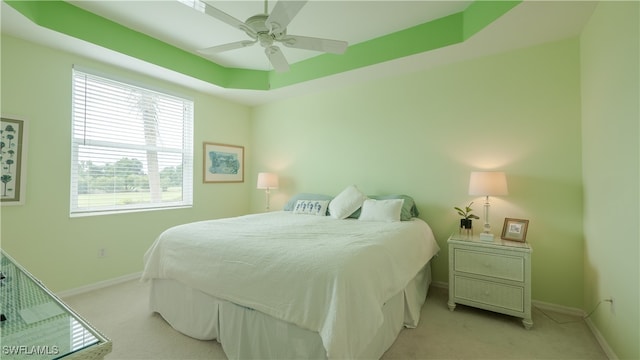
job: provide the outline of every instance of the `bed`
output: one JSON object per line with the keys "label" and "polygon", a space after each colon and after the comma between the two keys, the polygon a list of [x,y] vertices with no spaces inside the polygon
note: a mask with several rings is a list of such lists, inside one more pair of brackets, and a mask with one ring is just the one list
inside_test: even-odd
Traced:
{"label": "bed", "polygon": [[303,358],[332,359],[379,358],[392,345],[403,326],[412,328],[417,325],[431,278],[430,261],[439,250],[429,225],[419,218],[412,217],[406,221],[368,221],[349,217],[315,216],[295,211],[276,211],[224,219],[202,221],[173,227],[162,233],[145,254],[145,267],[141,279],[151,282],[150,309],[158,313],[175,329],[189,336],[204,340],[217,339],[230,359]]}

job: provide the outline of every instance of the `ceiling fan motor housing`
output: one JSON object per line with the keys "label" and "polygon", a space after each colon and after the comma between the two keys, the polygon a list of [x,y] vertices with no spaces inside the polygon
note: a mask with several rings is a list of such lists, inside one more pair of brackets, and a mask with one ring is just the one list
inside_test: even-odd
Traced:
{"label": "ceiling fan motor housing", "polygon": [[275,40],[279,40],[286,35],[286,28],[280,29],[276,32],[272,32],[272,30],[266,24],[266,20],[270,17],[266,14],[258,14],[260,15],[255,15],[249,18],[245,21],[246,26],[253,31],[244,31],[255,40],[258,40],[263,47],[267,47],[272,45]]}

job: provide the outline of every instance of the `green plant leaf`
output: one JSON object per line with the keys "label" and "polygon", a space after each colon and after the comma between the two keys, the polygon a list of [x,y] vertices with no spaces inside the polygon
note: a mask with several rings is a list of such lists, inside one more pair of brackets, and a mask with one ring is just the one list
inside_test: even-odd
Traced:
{"label": "green plant leaf", "polygon": [[471,206],[474,202],[470,202],[465,208],[465,210],[464,210],[459,207],[454,207],[454,208],[458,213],[459,215],[465,219],[478,219],[480,218],[476,215],[472,214],[473,208],[472,210]]}

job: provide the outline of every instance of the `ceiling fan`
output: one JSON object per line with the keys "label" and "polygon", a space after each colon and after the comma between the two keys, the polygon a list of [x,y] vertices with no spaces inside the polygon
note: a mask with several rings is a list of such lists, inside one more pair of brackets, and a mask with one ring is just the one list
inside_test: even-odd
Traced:
{"label": "ceiling fan", "polygon": [[202,54],[209,55],[250,46],[258,43],[265,49],[265,53],[270,63],[277,72],[285,72],[289,70],[289,63],[280,49],[276,44],[280,43],[287,47],[339,54],[344,53],[348,45],[346,41],[301,36],[287,34],[287,26],[308,1],[298,1],[278,0],[271,14],[269,14],[267,0],[265,0],[264,13],[252,16],[243,22],[205,2],[204,12],[208,15],[243,31],[252,39],[244,40],[197,50]]}

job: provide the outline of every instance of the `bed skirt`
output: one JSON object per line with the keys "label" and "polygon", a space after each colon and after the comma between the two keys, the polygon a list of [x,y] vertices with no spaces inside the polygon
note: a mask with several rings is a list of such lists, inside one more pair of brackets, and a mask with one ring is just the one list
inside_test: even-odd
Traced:
{"label": "bed skirt", "polygon": [[[173,280],[153,279],[151,283],[150,304],[151,311],[157,312],[176,330],[191,337],[202,340],[218,340],[229,359],[327,359],[326,351],[318,333],[275,318],[258,311],[216,298]],[[403,327],[416,327],[420,318],[420,312],[425,300],[431,281],[431,268],[429,262],[412,280],[405,289],[394,296],[383,305],[384,322],[366,348],[358,357],[362,359],[379,359],[393,343]]]}

